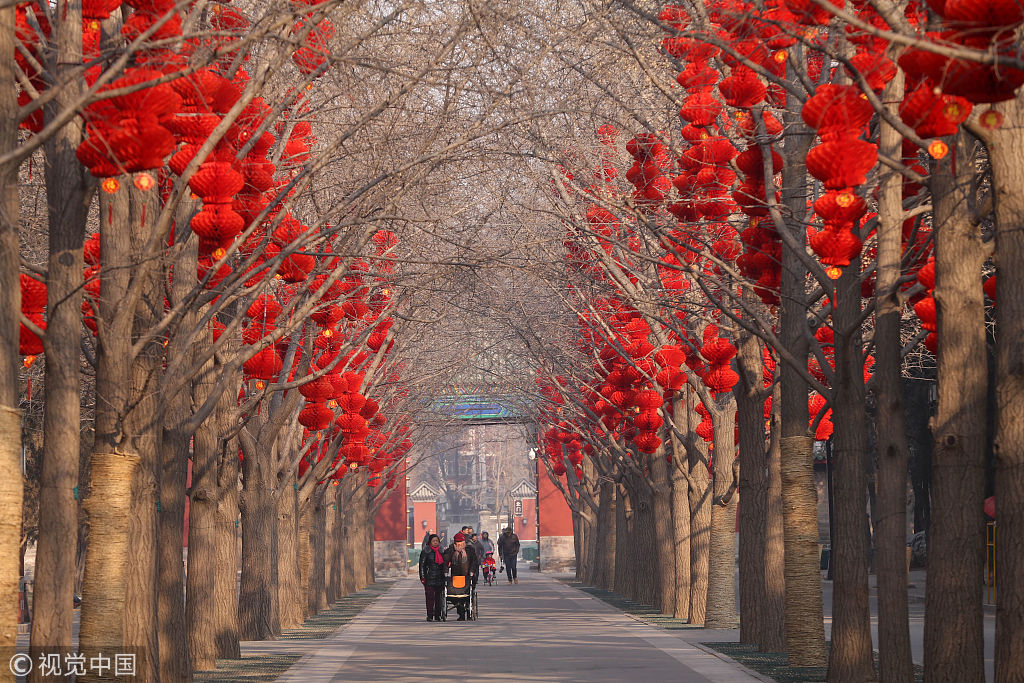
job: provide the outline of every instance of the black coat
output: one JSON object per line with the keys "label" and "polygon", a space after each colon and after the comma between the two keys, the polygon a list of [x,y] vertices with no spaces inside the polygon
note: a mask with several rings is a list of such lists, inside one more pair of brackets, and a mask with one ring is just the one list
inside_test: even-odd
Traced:
{"label": "black coat", "polygon": [[428,546],[425,550],[421,551],[419,562],[419,577],[426,585],[435,586],[441,586],[445,585],[446,569],[447,564],[443,559],[441,564],[436,563],[434,550]]}
{"label": "black coat", "polygon": [[499,553],[503,558],[518,555],[521,545],[518,536],[514,533],[507,534],[503,533],[498,540],[498,549]]}

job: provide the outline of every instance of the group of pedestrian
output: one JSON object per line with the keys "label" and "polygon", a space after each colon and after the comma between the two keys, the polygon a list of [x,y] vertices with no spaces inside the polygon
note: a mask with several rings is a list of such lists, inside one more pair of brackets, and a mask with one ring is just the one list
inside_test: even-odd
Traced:
{"label": "group of pedestrian", "polygon": [[[419,577],[425,589],[427,621],[442,621],[446,586],[449,596],[460,594],[465,587],[476,588],[481,567],[488,559],[493,567],[493,555],[496,548],[507,573],[509,584],[518,584],[516,564],[520,546],[519,539],[510,527],[506,527],[500,537],[496,546],[486,531],[478,536],[470,526],[463,526],[461,531],[455,534],[452,544],[443,550],[441,538],[431,530],[427,531],[422,543],[419,564]],[[459,614],[458,621],[465,621],[469,608],[469,597],[451,599]]]}

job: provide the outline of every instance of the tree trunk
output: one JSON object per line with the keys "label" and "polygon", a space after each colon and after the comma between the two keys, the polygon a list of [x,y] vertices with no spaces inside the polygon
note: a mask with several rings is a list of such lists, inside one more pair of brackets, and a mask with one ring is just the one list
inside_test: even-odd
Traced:
{"label": "tree trunk", "polygon": [[[672,462],[670,468],[670,477],[672,489],[673,549],[675,560],[675,603],[673,609],[673,616],[678,619],[689,619],[691,580],[690,518],[689,493],[686,468],[688,461],[685,446],[673,433],[672,440]],[[678,429],[688,429],[687,406],[685,400],[677,400],[673,402],[674,422]]]}
{"label": "tree trunk", "polygon": [[280,617],[282,629],[300,627],[303,621],[303,597],[300,590],[299,541],[299,531],[297,509],[297,485],[294,472],[283,480],[280,490],[281,494],[278,510],[278,561]]}
{"label": "tree trunk", "polygon": [[835,380],[832,395],[835,430],[833,440],[834,537],[833,542],[834,574],[831,647],[829,653],[828,681],[856,682],[875,680],[870,627],[870,608],[868,598],[868,561],[870,548],[866,531],[867,511],[866,440],[867,423],[865,409],[864,367],[860,327],[860,291],[858,262],[853,262],[843,273],[832,296],[834,302]]}
{"label": "tree trunk", "polygon": [[310,593],[310,575],[312,559],[311,535],[313,531],[312,526],[312,514],[311,506],[300,502],[299,507],[300,513],[298,525],[298,553],[299,575],[299,588],[301,600],[301,612],[303,621],[313,614],[310,610],[308,597]]}
{"label": "tree trunk", "polygon": [[[1019,569],[1024,561],[1024,198],[1021,193],[1024,176],[1024,136],[1020,133],[1024,120],[1024,103],[1019,98],[997,105],[1006,117],[1003,126],[989,133],[987,142],[993,171],[993,186],[996,221],[995,258],[997,270],[995,366],[996,385],[995,462],[995,499],[998,536],[997,574],[999,587],[996,619],[995,678],[997,682],[1024,680],[1024,577]],[[964,498],[975,509],[977,502]]]}
{"label": "tree trunk", "polygon": [[[21,535],[23,500],[23,483],[21,477],[21,412],[19,408],[19,312],[21,308],[19,278],[19,245],[18,241],[19,207],[18,166],[14,163],[0,167],[0,564],[0,646],[13,653],[17,639],[19,573],[18,562]],[[4,59],[0,72],[7,86],[0,90],[0,152],[14,151],[18,144],[18,116],[17,91],[14,86],[19,68],[13,58]],[[16,8],[12,5],[0,8],[0,52],[13,56],[15,49]],[[70,626],[67,627],[68,639],[65,644],[70,646]]]}
{"label": "tree trunk", "polygon": [[[779,363],[781,416],[780,446],[784,533],[786,650],[790,666],[824,666],[826,662],[822,589],[819,564],[817,516],[817,497],[813,474],[813,442],[808,433],[808,387],[798,370],[787,363]],[[787,132],[783,148],[782,202],[789,216],[782,227],[801,245],[805,244],[808,189],[805,159],[814,136],[801,119],[798,98],[789,98],[782,120]],[[806,367],[809,349],[805,334],[807,309],[805,286],[806,269],[793,246],[783,239],[781,271],[780,340],[798,364]]]}
{"label": "tree trunk", "polygon": [[[933,295],[936,303],[939,347],[937,356],[938,402],[933,424],[934,442],[930,521],[928,531],[928,575],[925,618],[925,675],[929,681],[948,682],[985,679],[982,596],[985,555],[984,516],[981,503],[985,489],[985,456],[988,376],[986,354],[984,299],[980,274],[985,258],[980,228],[971,224],[967,200],[968,179],[954,177],[951,159],[935,163],[930,177],[934,224],[936,280]],[[957,164],[970,176],[975,172],[964,164]],[[974,499],[978,505],[964,504]]]}
{"label": "tree trunk", "polygon": [[690,518],[690,590],[689,623],[704,626],[706,617],[708,592],[708,582],[711,524],[711,499],[713,495],[708,467],[707,444],[696,436],[695,429],[699,421],[693,409],[695,403],[690,390],[691,399],[688,407],[691,445],[687,448],[689,459],[689,487],[688,491]]}
{"label": "tree trunk", "polygon": [[277,627],[272,622],[273,613],[270,594],[276,591],[272,574],[276,566],[276,557],[273,551],[273,539],[276,529],[276,515],[272,492],[263,477],[270,474],[259,472],[267,463],[258,464],[254,461],[264,459],[253,454],[244,459],[242,466],[244,487],[241,496],[242,552],[242,570],[239,603],[239,627],[241,640],[266,640],[273,639]]}
{"label": "tree trunk", "polygon": [[743,499],[739,509],[739,586],[740,608],[740,642],[761,645],[764,639],[765,621],[765,546],[767,535],[767,479],[766,474],[763,381],[761,347],[753,334],[741,333],[737,359],[740,379],[734,390],[736,398],[739,435],[740,480],[738,486]]}
{"label": "tree trunk", "polygon": [[[81,125],[76,122],[66,125],[44,145],[46,153],[46,179],[49,255],[47,266],[47,316],[45,397],[44,410],[44,444],[39,501],[39,524],[30,653],[35,661],[44,649],[49,652],[59,648],[70,651],[72,640],[73,597],[78,518],[78,504],[73,493],[79,478],[81,407],[80,352],[83,269],[83,240],[91,192],[89,176],[74,155],[82,137]],[[56,74],[63,74],[82,59],[80,10],[71,9],[71,15],[56,24]],[[47,122],[78,97],[82,85],[72,81],[58,91],[57,97],[43,109]],[[29,679],[41,680],[37,667]]]}
{"label": "tree trunk", "polygon": [[[90,659],[101,652],[124,651],[124,611],[131,504],[131,482],[139,457],[133,454],[93,452],[90,461],[90,495],[82,505],[89,517],[90,528],[88,550],[86,551],[78,652]],[[91,674],[78,680],[98,680]]]}
{"label": "tree trunk", "polygon": [[[880,679],[896,683],[913,681],[913,667],[910,644],[907,587],[906,544],[907,479],[909,455],[901,383],[901,318],[902,304],[899,299],[899,280],[901,275],[902,197],[902,176],[895,171],[883,170],[879,191],[876,274],[874,391],[876,400],[878,469],[877,485],[876,568],[878,591],[878,624]],[[900,156],[902,136],[882,120],[879,153],[891,158]],[[883,98],[892,113],[897,114],[897,103],[903,96],[903,77],[898,75],[886,87]]]}
{"label": "tree trunk", "polygon": [[[624,485],[618,484],[615,509],[616,519],[615,529],[616,533],[614,540],[615,546],[614,562],[615,560],[613,592],[624,597],[631,592],[629,582],[635,574],[635,559],[631,542],[631,530],[632,502]],[[633,567],[629,566],[631,561],[634,562]]]}
{"label": "tree trunk", "polygon": [[312,559],[310,573],[308,600],[308,609],[311,614],[316,614],[328,608],[330,604],[327,598],[326,585],[326,569],[327,525],[327,513],[329,504],[324,497],[314,494],[315,502],[312,507],[310,534],[311,555]]}
{"label": "tree trunk", "polygon": [[649,475],[651,480],[655,538],[655,542],[651,547],[656,548],[652,568],[657,579],[657,591],[654,606],[664,614],[673,614],[676,601],[676,588],[674,540],[672,510],[672,492],[664,446],[650,456],[651,462]]}
{"label": "tree trunk", "polygon": [[[218,499],[216,513],[216,564],[214,582],[214,615],[216,634],[217,657],[223,659],[240,659],[239,602],[239,578],[240,557],[238,545],[239,531],[239,474],[238,441],[234,438],[222,443],[217,483]],[[218,410],[218,420],[222,433],[232,426],[228,418],[234,414],[233,395],[226,391]]]}
{"label": "tree trunk", "polygon": [[[198,670],[208,670],[216,668],[217,648],[217,627],[213,605],[215,589],[216,557],[217,474],[219,457],[218,440],[218,420],[213,418],[205,420],[196,430],[193,439],[192,474],[189,498],[189,542],[186,602],[185,609],[188,651],[194,668]],[[210,396],[216,376],[214,362],[211,358],[204,365],[193,385],[195,406],[202,406]]]}
{"label": "tree trunk", "polygon": [[780,392],[777,384],[773,393],[772,425],[767,462],[767,504],[765,554],[764,558],[765,572],[765,605],[762,611],[762,620],[764,628],[760,650],[766,652],[784,652],[786,647],[785,616],[786,612],[784,538],[780,435]]}
{"label": "tree trunk", "polygon": [[98,316],[101,320],[97,351],[95,429],[95,438],[90,468],[89,496],[83,506],[89,517],[89,543],[85,557],[79,649],[82,654],[124,646],[124,614],[129,552],[129,522],[131,514],[131,486],[139,456],[133,452],[124,432],[124,419],[128,409],[133,307],[125,305],[134,265],[131,238],[128,187],[132,187],[130,178],[121,177],[121,191],[101,195],[101,261],[103,265]]}
{"label": "tree trunk", "polygon": [[[161,443],[161,460],[158,565],[158,608],[160,671],[162,681],[191,681],[192,666],[188,656],[185,622],[185,578],[182,551],[184,543],[184,520],[187,474],[191,435],[185,432],[184,426],[191,416],[191,393],[185,389],[162,394],[164,407],[164,427]],[[193,342],[176,335],[168,345],[167,366],[190,367],[193,356]],[[188,272],[197,267],[197,237],[191,235],[187,244],[179,253],[174,265],[176,272]],[[173,278],[171,285],[171,304],[175,305],[186,298],[191,288],[186,278]],[[197,323],[195,312],[185,313],[179,329],[191,331]],[[182,224],[187,220],[186,208],[180,208],[178,215]]]}
{"label": "tree trunk", "polygon": [[615,563],[615,546],[616,510],[617,504],[615,486],[613,481],[601,481],[599,495],[599,506],[597,530],[595,542],[595,559],[596,571],[594,586],[611,591],[614,587]]}
{"label": "tree trunk", "polygon": [[711,523],[707,601],[705,624],[707,628],[733,628],[737,626],[738,616],[736,610],[736,510],[739,497],[734,476],[735,454],[735,399],[731,394],[713,414],[714,422],[715,450],[713,460],[713,495],[711,507]]}
{"label": "tree trunk", "polygon": [[[125,431],[133,451],[141,458],[133,476],[129,567],[125,600],[125,644],[141,653],[137,661],[137,677],[145,681],[160,681],[160,666],[157,611],[158,566],[157,561],[159,460],[161,431],[159,418],[158,385],[163,363],[163,343],[154,339],[145,344],[131,366],[131,408],[125,419]],[[141,289],[140,302],[135,311],[132,340],[134,344],[147,335],[163,315],[165,298],[159,271],[152,262],[142,262],[137,265],[135,286]],[[146,222],[159,214],[158,194],[154,191],[144,191],[134,188],[130,191],[131,210],[132,252],[142,254],[151,228]]]}

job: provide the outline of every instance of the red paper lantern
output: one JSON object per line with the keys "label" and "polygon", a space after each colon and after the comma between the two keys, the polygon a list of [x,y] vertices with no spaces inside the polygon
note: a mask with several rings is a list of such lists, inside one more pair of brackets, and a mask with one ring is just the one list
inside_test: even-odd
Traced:
{"label": "red paper lantern", "polygon": [[855,134],[848,134],[827,138],[819,145],[810,150],[806,158],[807,171],[814,177],[822,181],[828,190],[838,190],[863,184],[866,180],[867,173],[877,164],[877,146],[860,139]]}
{"label": "red paper lantern", "polygon": [[243,368],[247,376],[255,379],[274,380],[281,371],[283,364],[282,360],[273,345],[263,349],[243,363]]}
{"label": "red paper lantern", "polygon": [[298,422],[311,431],[319,431],[328,428],[331,424],[334,418],[334,413],[325,404],[317,402],[307,403],[298,416]]}

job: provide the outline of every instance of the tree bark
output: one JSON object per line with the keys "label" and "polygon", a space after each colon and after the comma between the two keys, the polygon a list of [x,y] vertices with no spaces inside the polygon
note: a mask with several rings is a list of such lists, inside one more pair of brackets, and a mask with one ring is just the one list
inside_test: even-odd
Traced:
{"label": "tree bark", "polygon": [[655,543],[651,547],[656,549],[652,568],[657,579],[656,599],[654,606],[664,614],[673,614],[676,601],[675,593],[676,588],[674,540],[672,510],[672,492],[664,446],[651,455],[650,473],[654,521]]}
{"label": "tree bark", "polygon": [[[161,434],[157,393],[163,358],[163,346],[158,339],[147,342],[131,363],[131,408],[124,421],[126,434],[132,449],[140,458],[132,482],[132,509],[130,529],[129,564],[125,601],[125,644],[141,653],[137,661],[137,677],[146,681],[160,681],[160,666],[157,609],[158,566],[157,562],[159,459]],[[136,265],[135,286],[140,288],[141,295],[133,321],[132,344],[138,344],[158,322],[163,313],[165,297],[156,265],[159,261],[144,261]],[[130,191],[131,238],[133,254],[142,254],[151,228],[146,222],[159,214],[159,198],[155,190],[143,191],[133,187]]]}
{"label": "tree bark", "polygon": [[[89,659],[101,652],[124,651],[124,611],[131,502],[131,483],[139,458],[135,454],[94,452],[91,456],[90,467],[91,492],[83,506],[89,517],[90,528],[89,545],[86,552],[78,651]],[[89,681],[97,679],[89,668],[89,675],[77,679]]]}
{"label": "tree bark", "polygon": [[[675,603],[673,609],[673,616],[678,619],[689,619],[691,580],[691,570],[689,485],[687,479],[687,470],[688,458],[685,445],[674,433],[672,439],[673,458],[670,468],[670,475],[672,490],[673,546],[675,560]],[[686,400],[678,399],[673,402],[674,423],[677,429],[689,429]]]}
{"label": "tree bark", "polygon": [[[79,508],[73,492],[78,483],[80,451],[80,354],[83,253],[83,238],[92,189],[88,174],[74,156],[82,137],[81,123],[77,121],[66,125],[45,143],[46,161],[45,169],[49,246],[47,269],[47,303],[46,368],[44,418],[44,447],[39,500],[39,524],[30,653],[35,660],[43,649],[71,648],[75,559]],[[51,68],[59,80],[82,59],[80,9],[71,7],[54,28],[55,51]],[[78,97],[82,84],[72,81],[63,86],[43,111],[48,122]],[[32,680],[40,680],[38,670],[29,675]]]}
{"label": "tree bark", "polygon": [[766,652],[784,652],[786,647],[785,615],[786,611],[783,507],[781,469],[780,422],[780,389],[776,384],[773,394],[771,437],[768,449],[767,466],[767,504],[765,554],[764,558],[765,574],[765,605],[761,615],[764,628],[760,650]]}
{"label": "tree bark", "polygon": [[[998,591],[996,620],[995,675],[996,682],[1024,680],[1024,578],[1019,570],[1024,558],[1024,198],[1021,193],[1024,171],[1024,137],[1020,134],[1024,119],[1024,103],[1019,97],[997,105],[1005,116],[1003,126],[988,132],[987,141],[993,173],[993,189],[996,221],[995,260],[997,270],[995,368],[996,417],[994,446],[995,458],[995,498],[998,539],[997,561]],[[976,501],[964,500],[977,509]]]}
{"label": "tree bark", "polygon": [[688,390],[691,397],[688,408],[691,444],[688,448],[689,464],[689,486],[688,493],[689,501],[691,538],[690,545],[690,591],[689,624],[704,625],[707,611],[709,562],[712,510],[711,512],[712,484],[708,467],[707,444],[696,436],[695,430],[699,420],[693,409],[695,405],[692,391]]}
{"label": "tree bark", "polygon": [[[878,592],[879,667],[881,680],[897,683],[913,681],[913,665],[911,656],[907,591],[906,534],[907,481],[909,456],[901,383],[901,319],[902,303],[899,298],[902,248],[902,176],[895,171],[883,169],[879,187],[876,272],[874,393],[876,397],[878,470],[877,484],[876,569]],[[879,154],[896,159],[901,153],[902,135],[888,124],[881,120]],[[887,85],[882,98],[893,115],[897,114],[897,103],[903,96],[903,76],[899,74]]]}
{"label": "tree bark", "polygon": [[293,472],[283,480],[280,490],[280,501],[278,509],[278,561],[280,617],[282,629],[300,627],[303,621],[303,597],[300,590],[299,541],[299,532],[297,508],[297,485]]}
{"label": "tree bark", "polygon": [[762,645],[764,639],[766,586],[765,547],[767,535],[767,490],[762,356],[760,344],[752,334],[741,332],[737,357],[740,380],[734,389],[736,398],[739,435],[740,480],[738,486],[743,499],[739,509],[739,564],[740,642]]}
{"label": "tree bark", "polygon": [[[19,277],[19,206],[18,165],[12,164],[0,166],[0,645],[13,653],[17,639],[19,573],[18,560],[21,536],[23,500],[23,485],[21,477],[21,423],[19,373],[19,312],[21,308]],[[14,151],[18,144],[18,111],[16,81],[19,68],[14,59],[8,57],[0,68],[5,87],[0,88],[0,152]],[[0,8],[0,52],[12,56],[16,49],[16,10],[14,4]],[[66,645],[70,645],[70,629]]]}
{"label": "tree bark", "polygon": [[[161,442],[161,463],[158,562],[159,582],[158,601],[159,645],[161,681],[191,681],[192,666],[188,656],[185,622],[185,578],[182,551],[184,544],[184,518],[188,461],[190,456],[191,435],[185,431],[184,426],[191,416],[190,391],[180,390],[163,394],[164,424]],[[168,345],[167,365],[189,367],[192,361],[194,344],[183,335],[176,335]],[[191,235],[174,262],[175,272],[189,272],[197,267],[197,237]],[[186,278],[173,278],[171,284],[171,304],[177,304],[187,296],[191,288]],[[179,330],[191,331],[197,323],[195,312],[185,313]],[[179,209],[180,224],[186,222],[191,206]]]}
{"label": "tree bark", "polygon": [[[948,682],[985,679],[982,596],[985,555],[984,517],[981,503],[985,488],[985,456],[988,377],[983,293],[980,275],[985,258],[980,228],[971,225],[967,200],[968,179],[955,177],[951,159],[935,163],[930,177],[935,243],[936,282],[933,294],[937,307],[938,349],[937,359],[938,403],[933,422],[934,441],[930,523],[928,530],[928,577],[925,618],[925,674],[928,681]],[[967,164],[957,164],[967,174],[974,174]],[[976,505],[964,504],[974,499]]]}
{"label": "tree bark", "polygon": [[705,626],[709,628],[733,628],[737,626],[738,616],[736,610],[736,513],[739,497],[734,476],[735,453],[735,398],[729,393],[722,405],[713,410],[715,443],[715,449],[712,463],[714,472],[711,511],[711,523],[707,602]]}
{"label": "tree bark", "polygon": [[[216,668],[217,648],[217,627],[213,605],[215,597],[217,477],[219,455],[218,442],[218,420],[212,418],[204,421],[196,430],[193,437],[192,477],[189,495],[189,546],[185,613],[188,650],[192,665],[196,670],[210,670]],[[193,385],[194,404],[201,407],[210,396],[215,380],[216,371],[214,362],[211,358],[204,365]]]}
{"label": "tree bark", "polygon": [[130,178],[120,177],[121,191],[101,194],[101,261],[103,265],[98,316],[100,324],[97,347],[95,437],[90,463],[89,496],[83,506],[89,517],[89,543],[85,556],[79,651],[86,654],[124,646],[124,614],[129,552],[128,530],[131,508],[131,483],[140,457],[133,452],[124,430],[124,418],[128,411],[131,340],[134,307],[125,305],[134,268],[130,229],[129,196]]}
{"label": "tree bark", "polygon": [[311,505],[299,501],[298,542],[299,586],[301,601],[301,611],[303,621],[311,615],[308,598],[310,591],[310,574],[312,562],[312,548],[311,544],[312,524]]}
{"label": "tree bark", "polygon": [[[787,363],[779,363],[781,411],[780,449],[784,531],[786,652],[790,666],[823,666],[826,662],[822,589],[819,567],[817,516],[817,497],[813,475],[813,441],[808,434],[808,387],[798,370]],[[788,98],[788,105],[783,114],[783,123],[787,132],[783,147],[782,202],[786,215],[782,227],[801,245],[805,244],[808,191],[805,159],[814,136],[799,116],[800,103],[794,98]],[[809,349],[805,335],[807,310],[805,286],[806,269],[793,246],[783,239],[781,271],[780,340],[798,364],[806,367]]]}
{"label": "tree bark", "polygon": [[617,501],[614,481],[601,481],[599,493],[599,505],[598,520],[595,544],[595,558],[596,572],[594,585],[605,590],[612,590],[614,586],[615,560],[615,537],[616,511]]}
{"label": "tree bark", "polygon": [[[239,475],[238,440],[233,438],[222,442],[217,484],[218,497],[216,515],[216,567],[214,581],[214,605],[217,657],[223,659],[240,659],[239,604],[238,575],[240,564],[239,543]],[[228,418],[234,414],[233,396],[226,391],[218,410],[218,421],[221,426],[222,433],[233,427]]]}
{"label": "tree bark", "polygon": [[239,627],[241,640],[271,640],[278,629],[273,620],[272,592],[276,595],[276,587],[273,575],[276,571],[276,559],[274,538],[276,534],[276,515],[271,480],[274,474],[268,471],[268,456],[261,452],[265,446],[261,444],[253,449],[246,449],[246,456],[242,462],[243,486],[240,503],[242,531],[242,571],[239,604]]}
{"label": "tree bark", "polygon": [[868,562],[870,549],[867,528],[866,418],[863,351],[860,329],[861,300],[858,261],[845,268],[832,295],[834,304],[835,378],[832,394],[835,429],[833,439],[834,538],[833,542],[834,574],[831,647],[829,653],[828,680],[852,683],[875,680],[870,622],[870,609],[868,597]]}
{"label": "tree bark", "polygon": [[311,561],[308,601],[308,609],[311,614],[316,614],[328,608],[330,604],[327,598],[326,583],[327,513],[329,505],[323,496],[315,495],[315,502],[312,507],[312,523],[310,529]]}

